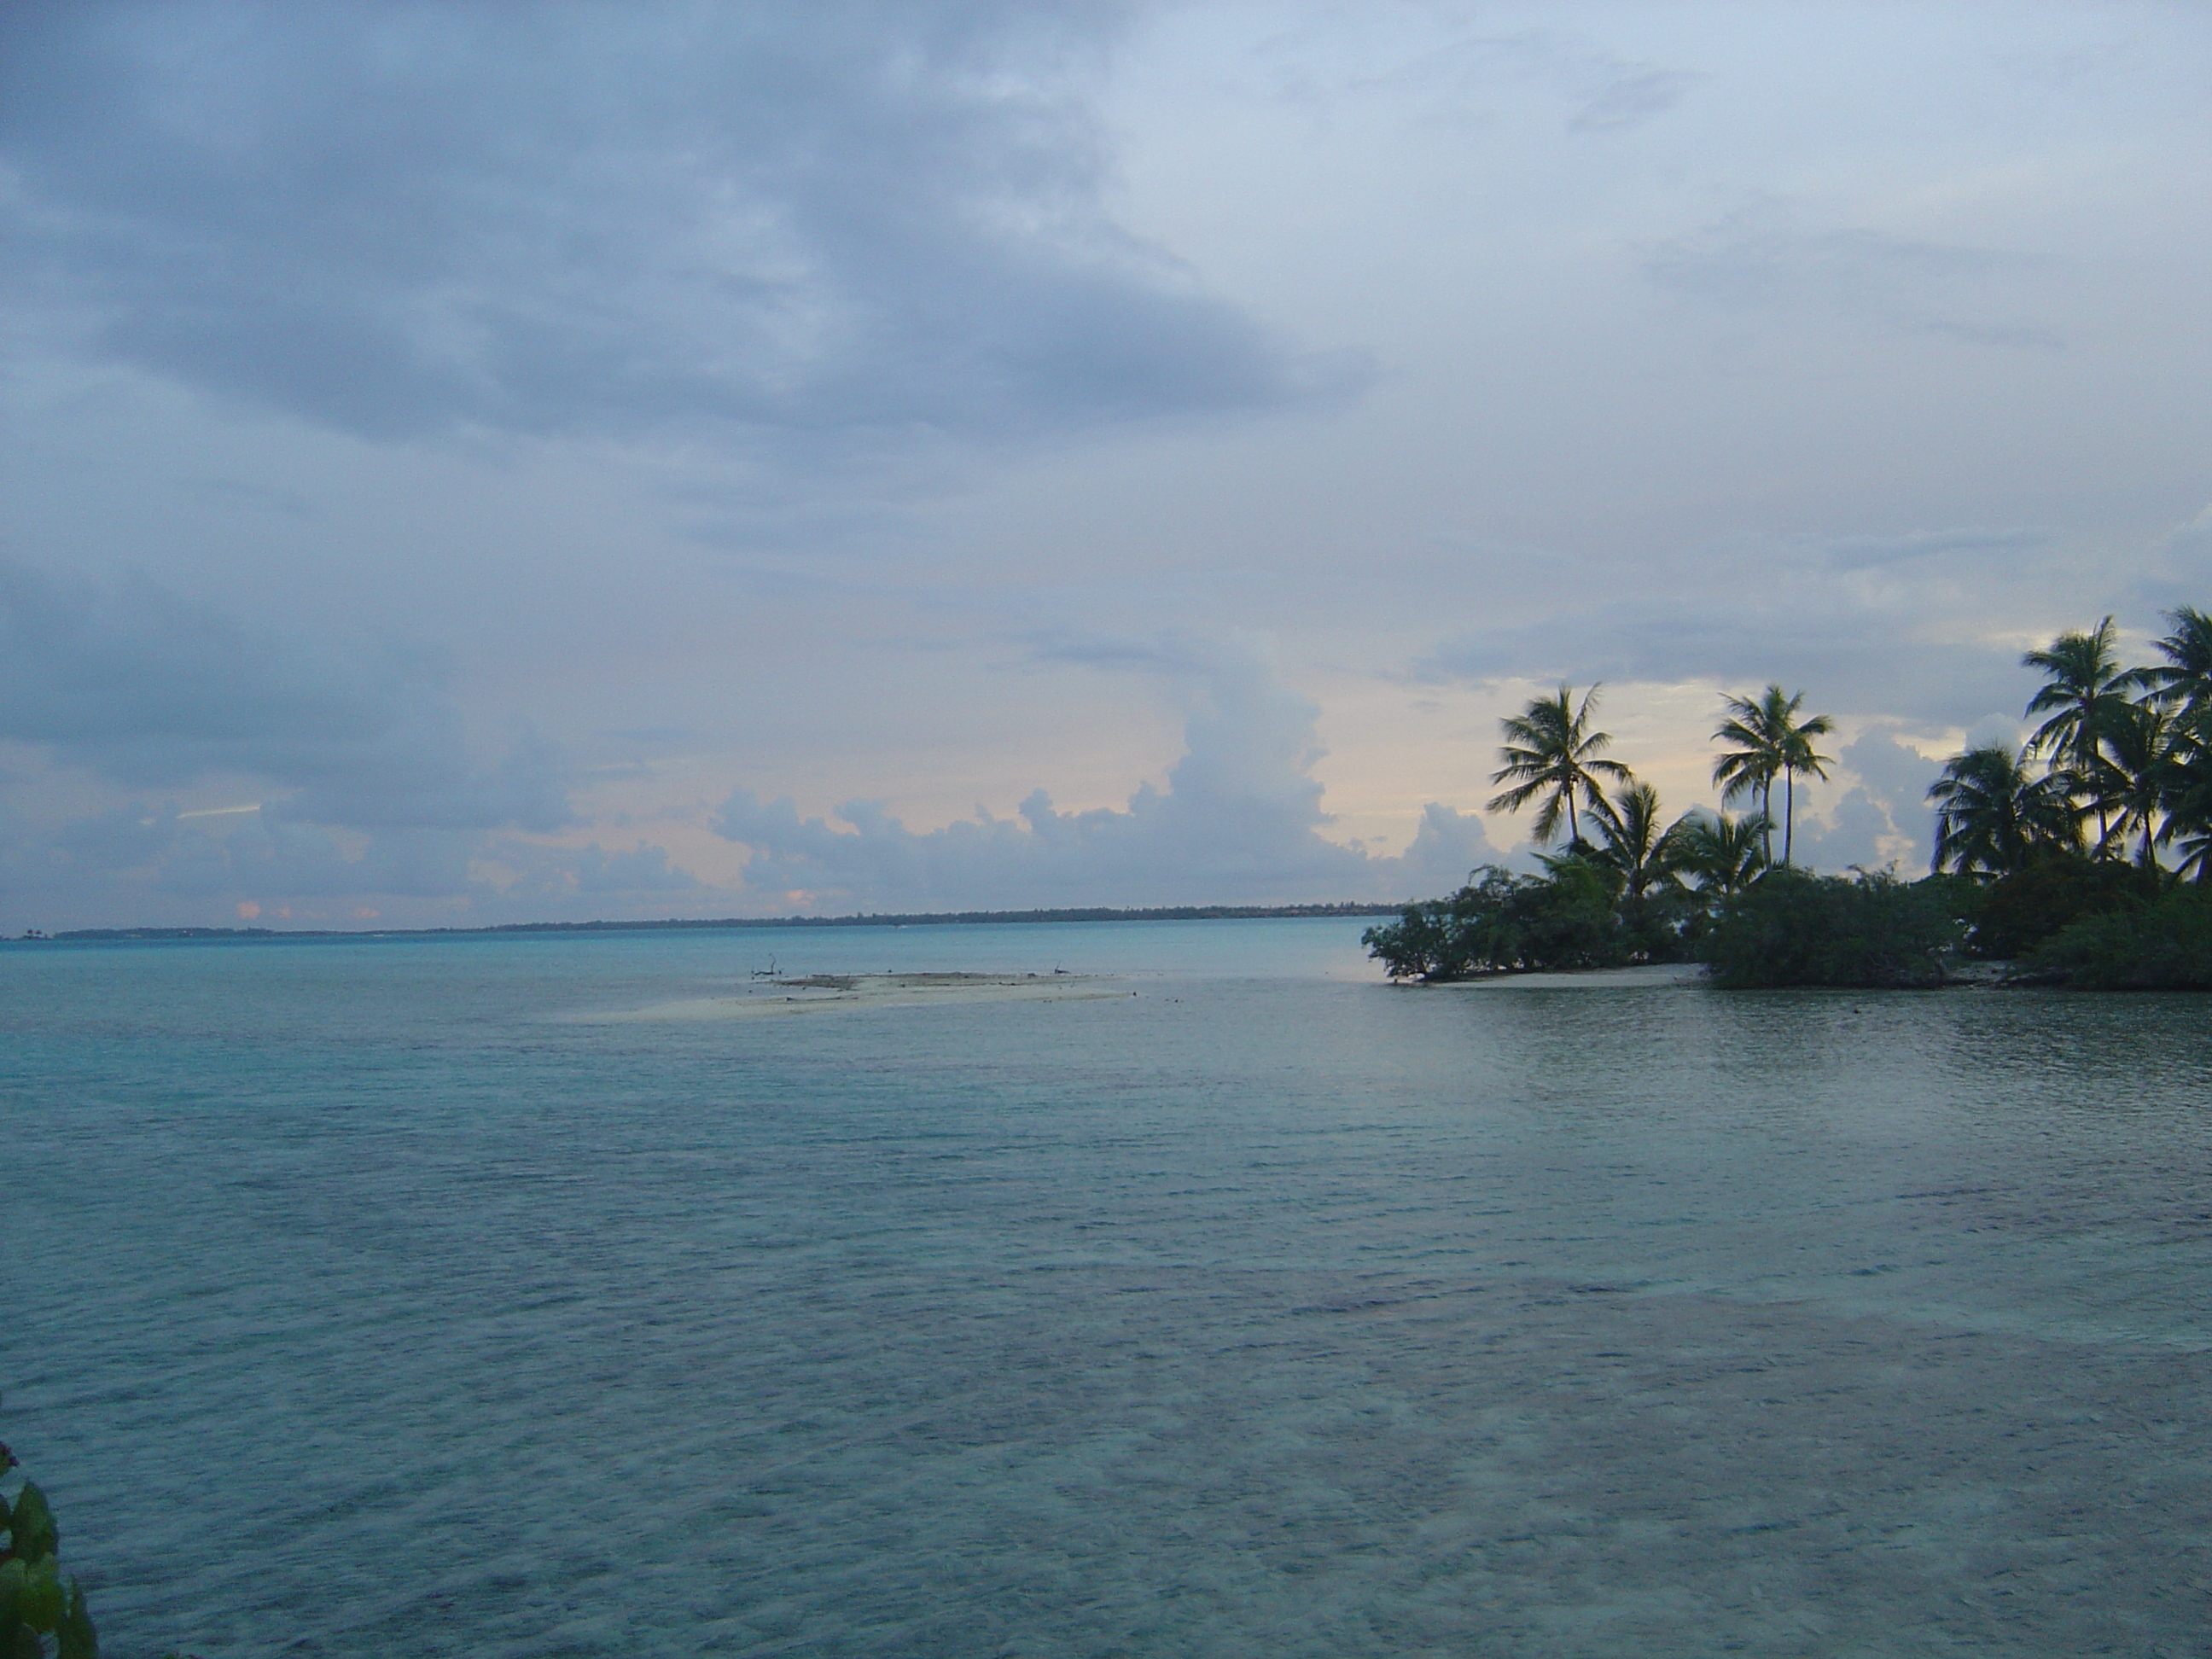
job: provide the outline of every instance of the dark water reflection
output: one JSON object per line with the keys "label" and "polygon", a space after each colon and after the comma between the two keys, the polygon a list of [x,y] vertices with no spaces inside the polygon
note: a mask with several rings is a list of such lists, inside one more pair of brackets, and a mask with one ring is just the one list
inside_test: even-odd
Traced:
{"label": "dark water reflection", "polygon": [[[7,1434],[48,1481],[124,1659],[179,1644],[206,1654],[1858,1654],[2203,1652],[2211,1037],[2200,1001],[2014,994],[1722,995],[1697,990],[1402,992],[1341,978],[1348,929],[1202,935],[1183,971],[1133,980],[1137,998],[730,1025],[574,1025],[549,1016],[700,992],[744,970],[732,946],[691,939],[3,956]],[[836,948],[867,955],[1008,949],[997,940],[852,939]],[[1083,930],[1030,933],[1022,948],[1085,968]],[[1097,946],[1165,958],[1176,933]]]}

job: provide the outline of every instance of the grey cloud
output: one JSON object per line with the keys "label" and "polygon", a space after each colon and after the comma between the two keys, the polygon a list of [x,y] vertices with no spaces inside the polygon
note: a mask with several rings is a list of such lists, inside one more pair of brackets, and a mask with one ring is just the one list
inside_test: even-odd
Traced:
{"label": "grey cloud", "polygon": [[[909,830],[872,802],[849,802],[837,811],[849,829],[800,815],[789,799],[763,802],[746,790],[734,793],[712,823],[719,834],[750,849],[744,890],[753,901],[791,908],[927,908],[1200,902],[1279,902],[1407,896],[1455,884],[1472,866],[1492,855],[1480,820],[1432,804],[1406,855],[1384,859],[1324,840],[1321,785],[1313,778],[1315,706],[1278,684],[1257,659],[1229,651],[1212,658],[1187,725],[1187,752],[1170,770],[1165,791],[1141,785],[1124,808],[1063,813],[1039,790],[1022,802],[1017,820],[980,816],[925,833]],[[1170,646],[1162,654],[1182,672],[1194,651]]]}
{"label": "grey cloud", "polygon": [[308,656],[143,580],[112,587],[57,580],[21,567],[0,564],[0,738],[32,744],[129,788],[175,787],[206,777],[239,774],[265,781],[277,794],[266,817],[359,828],[483,830],[507,824],[550,830],[569,821],[565,763],[555,747],[518,732],[505,755],[486,764],[471,754],[436,659],[395,650],[356,656],[326,651]]}
{"label": "grey cloud", "polygon": [[9,206],[23,301],[94,315],[94,347],[176,380],[376,440],[475,428],[521,433],[632,433],[706,422],[806,441],[868,430],[1014,436],[1147,417],[1261,408],[1357,380],[1356,364],[1300,356],[1163,255],[1121,234],[1102,211],[1103,144],[1065,70],[1111,41],[1127,8],[842,0],[812,7],[204,1],[200,3],[17,4],[0,27],[0,150],[19,181]]}
{"label": "grey cloud", "polygon": [[1876,604],[1843,592],[1794,589],[1777,580],[1770,594],[1749,600],[1705,592],[1629,599],[1524,623],[1470,631],[1448,640],[1416,666],[1422,676],[1478,680],[1525,678],[1669,684],[1703,678],[1745,688],[1775,681],[1809,690],[1814,706],[1844,713],[1892,714],[1948,726],[1966,711],[2021,702],[2029,695],[2014,648],[1941,637],[1925,611],[1900,599]]}

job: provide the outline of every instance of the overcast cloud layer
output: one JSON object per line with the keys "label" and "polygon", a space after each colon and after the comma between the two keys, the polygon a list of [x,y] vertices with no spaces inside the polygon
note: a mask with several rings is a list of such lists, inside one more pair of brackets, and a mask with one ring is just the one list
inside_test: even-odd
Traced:
{"label": "overcast cloud layer", "polygon": [[2212,326],[2200,290],[2212,243],[2212,22],[2197,8],[1178,4],[415,5],[20,4],[0,12],[0,225],[7,240],[6,544],[0,568],[0,928],[151,922],[291,924],[1407,897],[1516,850],[1524,827],[1484,814],[1498,714],[1554,683],[1604,681],[1606,724],[1677,810],[1704,801],[1717,696],[1779,679],[1839,720],[1836,767],[1798,841],[1823,866],[1926,859],[1925,782],[1957,743],[2017,729],[2025,647],[2112,611],[2138,641],[2174,603],[2212,604]]}

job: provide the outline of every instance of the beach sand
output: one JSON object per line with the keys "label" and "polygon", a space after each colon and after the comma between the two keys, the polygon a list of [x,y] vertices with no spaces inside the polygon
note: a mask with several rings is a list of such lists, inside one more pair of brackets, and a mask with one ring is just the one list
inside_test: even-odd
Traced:
{"label": "beach sand", "polygon": [[667,1001],[631,1010],[571,1015],[568,1019],[590,1023],[748,1019],[875,1008],[952,1006],[1000,1002],[1090,1000],[1134,994],[1115,986],[1109,976],[1062,974],[997,975],[953,971],[822,975],[756,981],[728,995]]}

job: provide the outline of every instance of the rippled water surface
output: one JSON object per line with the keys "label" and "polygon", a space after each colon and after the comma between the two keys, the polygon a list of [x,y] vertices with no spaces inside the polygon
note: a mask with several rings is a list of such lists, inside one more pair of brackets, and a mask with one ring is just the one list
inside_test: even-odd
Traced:
{"label": "rippled water surface", "polygon": [[[2201,1654],[2212,1652],[2212,1023],[2203,1000],[2017,993],[1725,994],[1695,986],[1394,990],[1359,962],[1357,923],[1335,921],[0,948],[0,1244],[6,1263],[0,1431],[52,1492],[112,1655],[1207,1655]],[[659,1024],[574,1020],[740,983],[773,952],[790,971],[978,969],[1123,974],[1127,998]]]}

